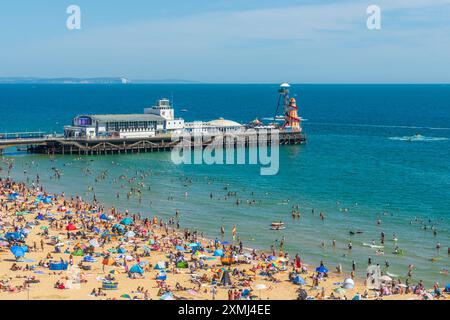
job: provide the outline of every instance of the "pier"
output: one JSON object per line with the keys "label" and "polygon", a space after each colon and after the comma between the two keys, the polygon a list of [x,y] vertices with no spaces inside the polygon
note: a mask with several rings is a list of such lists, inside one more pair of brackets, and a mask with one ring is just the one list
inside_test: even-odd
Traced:
{"label": "pier", "polygon": [[[29,153],[41,154],[82,155],[99,155],[122,154],[169,151],[174,148],[178,141],[173,141],[170,135],[162,135],[146,138],[121,138],[117,137],[79,138],[67,138],[60,136],[41,135],[41,137],[0,138],[0,153],[4,148],[16,147]],[[238,139],[236,139],[236,134],[229,136],[225,135],[223,141],[223,147],[231,146],[238,147],[243,147],[267,145],[271,144],[271,139],[270,134],[264,139],[258,139],[258,133],[249,135],[246,131],[238,134]],[[279,145],[296,145],[306,143],[306,136],[299,132],[281,132],[279,134]],[[210,145],[214,139],[214,135],[208,140],[202,142],[202,148]],[[194,139],[191,137],[191,146],[194,147]],[[13,137],[15,134],[9,134],[9,137]]]}

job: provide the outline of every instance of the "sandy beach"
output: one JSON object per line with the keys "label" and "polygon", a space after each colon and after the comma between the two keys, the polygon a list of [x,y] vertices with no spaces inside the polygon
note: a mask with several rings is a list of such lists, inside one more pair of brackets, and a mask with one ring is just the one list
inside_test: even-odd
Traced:
{"label": "sandy beach", "polygon": [[[117,212],[115,208],[106,209],[101,203],[87,203],[77,198],[68,199],[63,195],[48,195],[42,187],[30,188],[23,184],[3,179],[0,183],[0,238],[0,299],[60,299],[83,300],[108,299],[129,299],[144,300],[157,299],[170,300],[174,299],[217,300],[242,299],[265,300],[298,299],[300,295],[304,299],[437,299],[435,290],[402,285],[395,279],[385,286],[386,290],[367,290],[364,279],[348,280],[352,275],[305,264],[299,257],[284,256],[281,248],[277,248],[275,253],[244,250],[241,242],[222,243],[218,240],[201,238],[198,232],[184,229],[176,224],[177,214],[167,222],[155,217],[145,219],[128,212]],[[441,299],[449,299],[441,288]]]}

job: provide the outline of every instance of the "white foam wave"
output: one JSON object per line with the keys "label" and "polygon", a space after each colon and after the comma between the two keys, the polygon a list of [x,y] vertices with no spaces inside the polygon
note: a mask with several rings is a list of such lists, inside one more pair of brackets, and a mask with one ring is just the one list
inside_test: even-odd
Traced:
{"label": "white foam wave", "polygon": [[390,140],[401,141],[415,142],[416,141],[444,141],[449,140],[449,138],[443,137],[429,137],[423,136],[418,134],[418,135],[411,136],[395,137],[391,137],[389,138]]}

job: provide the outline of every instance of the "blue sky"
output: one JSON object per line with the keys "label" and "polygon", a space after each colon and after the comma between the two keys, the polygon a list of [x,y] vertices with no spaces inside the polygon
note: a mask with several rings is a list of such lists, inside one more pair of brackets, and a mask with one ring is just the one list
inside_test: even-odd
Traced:
{"label": "blue sky", "polygon": [[[304,83],[389,83],[396,82],[411,83],[450,82],[450,0],[206,0],[139,0],[117,1],[95,0],[49,0],[31,1],[3,1],[0,5],[0,76],[77,77],[124,76],[133,79],[163,79],[172,78],[211,82],[277,82],[286,81]],[[366,28],[366,8],[372,4],[379,5],[382,11],[382,30],[371,31]],[[82,17],[82,30],[66,30],[66,8],[72,4],[80,5]]]}

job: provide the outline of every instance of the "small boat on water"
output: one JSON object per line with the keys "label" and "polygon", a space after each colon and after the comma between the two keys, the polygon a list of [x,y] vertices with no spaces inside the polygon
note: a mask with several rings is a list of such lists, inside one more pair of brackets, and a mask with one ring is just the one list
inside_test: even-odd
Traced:
{"label": "small boat on water", "polygon": [[287,227],[285,227],[283,222],[279,221],[281,222],[272,222],[270,228],[271,226],[271,230],[283,230]]}

